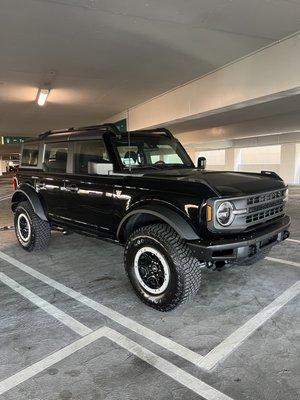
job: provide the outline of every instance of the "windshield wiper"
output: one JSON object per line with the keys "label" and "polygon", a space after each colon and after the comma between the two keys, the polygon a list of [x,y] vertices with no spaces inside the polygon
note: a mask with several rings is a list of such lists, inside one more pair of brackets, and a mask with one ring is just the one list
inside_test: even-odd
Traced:
{"label": "windshield wiper", "polygon": [[[160,170],[161,168],[153,166],[155,165],[150,165],[148,166],[137,166],[131,167],[131,171],[135,170],[144,169],[151,169]],[[128,168],[127,168],[128,170],[130,169]]]}

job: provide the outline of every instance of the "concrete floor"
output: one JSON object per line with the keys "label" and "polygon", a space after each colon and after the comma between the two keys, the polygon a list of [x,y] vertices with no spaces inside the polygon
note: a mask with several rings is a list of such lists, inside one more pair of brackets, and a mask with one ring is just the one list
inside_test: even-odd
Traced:
{"label": "concrete floor", "polygon": [[[290,188],[289,213],[293,217],[292,238],[299,242],[287,241],[273,249],[269,256],[277,260],[266,260],[247,268],[242,266],[218,272],[204,271],[202,288],[194,301],[170,313],[159,313],[142,304],[134,294],[123,270],[122,247],[77,235],[64,236],[54,232],[47,252],[27,254],[18,245],[13,231],[0,231],[0,300],[1,304],[0,327],[0,398],[7,400],[69,399],[84,400],[147,399],[274,400],[297,400],[300,395],[299,303],[300,253],[300,188]],[[9,200],[4,197],[11,193],[10,181],[0,177],[0,226],[12,224],[12,216],[9,210]],[[102,327],[108,327],[94,334],[90,332]]]}

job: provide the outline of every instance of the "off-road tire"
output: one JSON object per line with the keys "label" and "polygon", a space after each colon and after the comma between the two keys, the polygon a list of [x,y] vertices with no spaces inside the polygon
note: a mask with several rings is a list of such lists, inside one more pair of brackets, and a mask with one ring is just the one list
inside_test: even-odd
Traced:
{"label": "off-road tire", "polygon": [[[132,233],[125,246],[124,259],[125,270],[134,289],[139,298],[149,306],[161,311],[169,311],[192,299],[198,291],[201,283],[201,269],[204,265],[193,256],[184,239],[180,238],[176,232],[167,224],[153,224],[138,229]],[[169,283],[164,292],[158,295],[151,294],[142,287],[137,278],[134,269],[134,262],[135,256],[140,249],[149,246],[156,249],[161,253],[168,263],[170,274]]]}
{"label": "off-road tire", "polygon": [[[14,217],[14,221],[15,231],[18,241],[22,248],[29,252],[35,251],[39,251],[43,250],[47,248],[49,243],[51,232],[50,225],[48,222],[41,219],[35,213],[29,201],[24,201],[19,203],[15,211]],[[18,227],[18,219],[21,214],[25,214],[30,222],[31,232],[26,242],[21,238],[20,233]]]}

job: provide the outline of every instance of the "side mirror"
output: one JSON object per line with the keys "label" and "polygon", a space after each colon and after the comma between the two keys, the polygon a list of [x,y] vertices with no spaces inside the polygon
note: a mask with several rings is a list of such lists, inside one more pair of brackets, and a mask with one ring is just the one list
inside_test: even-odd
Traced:
{"label": "side mirror", "polygon": [[197,166],[199,169],[203,169],[203,171],[206,167],[206,158],[204,157],[199,157],[198,159]]}
{"label": "side mirror", "polygon": [[99,175],[109,175],[112,171],[113,173],[113,164],[111,163],[102,163],[88,162],[88,174]]}

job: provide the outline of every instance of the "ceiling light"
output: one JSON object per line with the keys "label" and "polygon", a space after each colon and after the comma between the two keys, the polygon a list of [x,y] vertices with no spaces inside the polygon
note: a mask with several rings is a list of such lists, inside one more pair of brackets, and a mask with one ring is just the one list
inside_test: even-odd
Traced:
{"label": "ceiling light", "polygon": [[50,89],[45,89],[39,89],[37,98],[37,102],[39,106],[44,106],[44,105],[46,102],[48,96],[50,92]]}

